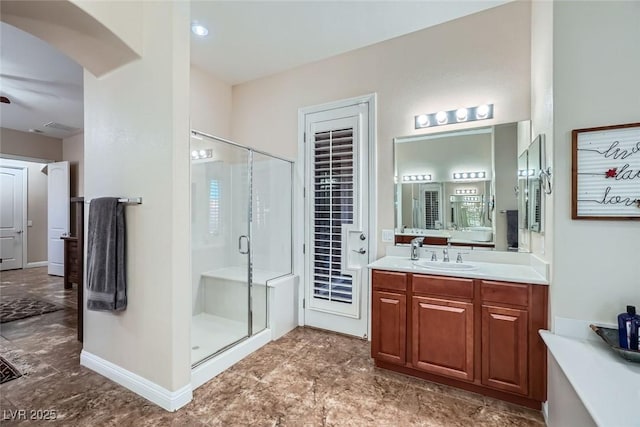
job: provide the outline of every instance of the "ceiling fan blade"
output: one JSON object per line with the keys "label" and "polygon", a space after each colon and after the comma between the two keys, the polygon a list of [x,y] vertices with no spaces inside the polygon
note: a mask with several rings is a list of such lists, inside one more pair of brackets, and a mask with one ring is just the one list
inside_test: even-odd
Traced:
{"label": "ceiling fan blade", "polygon": [[4,96],[0,96],[0,102],[3,103],[10,104],[11,102],[8,98]]}

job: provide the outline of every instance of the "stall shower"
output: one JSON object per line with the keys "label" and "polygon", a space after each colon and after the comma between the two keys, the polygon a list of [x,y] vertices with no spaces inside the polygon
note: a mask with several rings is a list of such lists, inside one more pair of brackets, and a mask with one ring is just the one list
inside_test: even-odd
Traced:
{"label": "stall shower", "polygon": [[195,367],[269,329],[269,289],[271,282],[292,275],[292,162],[237,145],[233,142],[192,130],[191,139],[191,223],[193,296],[191,337],[192,349],[191,363]]}

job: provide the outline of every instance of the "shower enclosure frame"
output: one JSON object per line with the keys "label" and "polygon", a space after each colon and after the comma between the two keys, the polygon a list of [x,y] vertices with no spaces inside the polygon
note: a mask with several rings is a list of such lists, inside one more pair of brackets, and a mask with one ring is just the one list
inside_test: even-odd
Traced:
{"label": "shower enclosure frame", "polygon": [[[290,272],[268,279],[265,283],[265,328],[260,332],[270,328],[269,319],[268,282],[294,273],[293,269],[294,255],[293,251],[294,243],[293,229],[294,207],[294,191],[295,162],[291,160],[243,145],[227,139],[193,129],[190,131],[191,137],[204,138],[230,145],[247,151],[248,201],[248,227],[247,234],[238,236],[238,249],[241,254],[248,254],[247,267],[247,289],[248,321],[247,335],[229,344],[222,347],[213,353],[197,361],[190,366],[193,369],[207,362],[239,344],[252,338],[253,334],[253,306],[252,302],[253,274],[253,260],[254,254],[251,246],[253,214],[253,196],[254,190],[253,185],[254,173],[253,166],[255,153],[285,162],[290,165],[290,208],[291,230],[289,238],[290,242]],[[241,243],[244,236],[247,242],[247,252],[243,253]],[[193,209],[192,200],[189,207]],[[191,174],[191,163],[190,165],[190,176]]]}

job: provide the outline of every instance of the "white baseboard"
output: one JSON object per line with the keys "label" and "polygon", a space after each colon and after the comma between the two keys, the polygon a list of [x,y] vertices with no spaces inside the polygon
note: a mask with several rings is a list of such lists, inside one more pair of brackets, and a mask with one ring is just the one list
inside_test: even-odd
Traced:
{"label": "white baseboard", "polygon": [[48,262],[46,261],[40,261],[38,262],[28,262],[24,267],[25,269],[30,268],[44,267],[48,266]]}
{"label": "white baseboard", "polygon": [[165,409],[165,410],[173,412],[185,405],[192,400],[192,386],[189,384],[176,391],[170,391],[140,376],[84,350],[81,351],[80,364],[104,376]]}
{"label": "white baseboard", "polygon": [[542,413],[545,423],[545,425],[548,425],[548,401],[544,401],[546,402],[542,402]]}

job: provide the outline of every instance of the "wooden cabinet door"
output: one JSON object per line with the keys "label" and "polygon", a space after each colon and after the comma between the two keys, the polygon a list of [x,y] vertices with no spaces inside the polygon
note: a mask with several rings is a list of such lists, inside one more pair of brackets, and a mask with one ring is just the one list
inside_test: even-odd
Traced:
{"label": "wooden cabinet door", "polygon": [[406,361],[406,296],[402,294],[374,290],[372,304],[372,341],[371,345],[372,353],[372,357],[379,360],[400,365],[404,365]]}
{"label": "wooden cabinet door", "polygon": [[506,391],[528,395],[528,313],[524,310],[510,308],[482,305],[482,383],[487,386]]}
{"label": "wooden cabinet door", "polygon": [[473,303],[414,296],[412,300],[412,365],[417,369],[454,378],[472,381],[474,377],[474,368]]}

